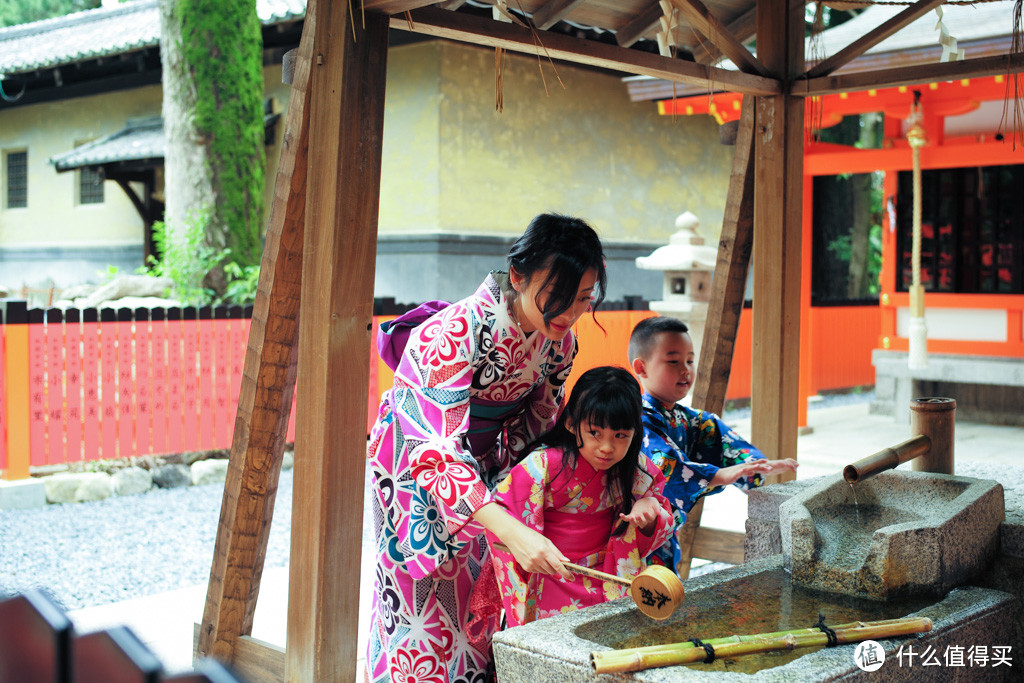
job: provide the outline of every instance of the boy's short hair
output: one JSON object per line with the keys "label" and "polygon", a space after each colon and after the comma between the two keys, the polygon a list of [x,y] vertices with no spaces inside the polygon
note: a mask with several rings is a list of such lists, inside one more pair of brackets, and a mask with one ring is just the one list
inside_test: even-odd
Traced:
{"label": "boy's short hair", "polygon": [[640,321],[634,328],[631,334],[628,347],[629,362],[631,362],[637,358],[647,359],[653,350],[657,335],[663,333],[688,333],[688,327],[684,322],[676,318],[661,316],[655,316]]}

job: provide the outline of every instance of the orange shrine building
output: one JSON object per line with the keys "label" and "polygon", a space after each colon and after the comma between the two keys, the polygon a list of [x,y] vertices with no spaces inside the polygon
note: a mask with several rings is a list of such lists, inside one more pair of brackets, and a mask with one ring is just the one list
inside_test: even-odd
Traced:
{"label": "orange shrine building", "polygon": [[[906,418],[910,396],[940,395],[957,397],[961,415],[996,422],[1022,423],[1024,415],[1024,281],[1024,124],[1020,118],[1013,77],[997,76],[826,95],[807,101],[807,130],[820,130],[839,123],[843,117],[878,112],[885,118],[881,148],[867,149],[805,140],[803,235],[805,282],[810,282],[811,251],[817,220],[815,191],[823,177],[881,172],[883,199],[879,301],[880,331],[872,358],[876,373],[876,400],[872,410]],[[913,216],[913,160],[905,132],[916,97],[927,142],[920,152],[921,184],[921,281],[925,289],[928,369],[907,370],[909,302]],[[725,92],[657,101],[661,115],[711,115],[722,125],[739,119],[743,95]],[[804,292],[802,318],[810,316],[811,295]]]}

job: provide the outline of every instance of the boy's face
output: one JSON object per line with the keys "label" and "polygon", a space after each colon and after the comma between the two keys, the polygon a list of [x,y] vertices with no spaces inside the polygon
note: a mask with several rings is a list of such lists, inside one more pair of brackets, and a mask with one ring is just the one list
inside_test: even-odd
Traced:
{"label": "boy's face", "polygon": [[687,396],[694,382],[696,367],[692,340],[687,333],[661,332],[655,338],[653,348],[647,358],[637,358],[633,360],[633,369],[639,378],[645,390],[661,402],[669,405],[677,403]]}

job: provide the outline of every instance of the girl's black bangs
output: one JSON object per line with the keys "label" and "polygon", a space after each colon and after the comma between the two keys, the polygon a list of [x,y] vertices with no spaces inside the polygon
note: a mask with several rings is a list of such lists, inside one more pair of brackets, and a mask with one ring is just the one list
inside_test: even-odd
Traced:
{"label": "girl's black bangs", "polygon": [[588,422],[593,426],[618,430],[636,430],[639,419],[637,412],[637,406],[633,397],[624,392],[618,391],[602,390],[597,388],[581,398],[578,410],[578,423]]}

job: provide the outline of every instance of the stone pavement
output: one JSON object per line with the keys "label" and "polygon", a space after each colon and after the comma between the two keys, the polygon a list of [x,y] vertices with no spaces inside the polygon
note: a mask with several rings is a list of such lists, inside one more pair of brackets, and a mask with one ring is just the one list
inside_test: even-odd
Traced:
{"label": "stone pavement", "polygon": [[[117,625],[128,625],[160,657],[169,673],[190,668],[194,623],[201,621],[207,586],[199,585],[143,598],[73,611],[70,616],[78,632],[85,633]],[[849,463],[910,438],[909,425],[899,424],[889,417],[868,414],[866,403],[812,410],[807,414],[812,431],[798,437],[798,480],[836,473]],[[978,460],[992,464],[1024,465],[1024,428],[959,422],[955,426],[955,458],[957,462]],[[287,613],[287,569],[267,569],[263,576],[252,634],[255,638],[284,647]],[[743,493],[731,487],[726,491],[711,497],[706,501],[703,522],[710,527],[743,531],[746,517],[746,500]],[[368,625],[368,600],[373,574],[372,535],[371,530],[363,535],[359,644],[359,652],[364,652]],[[741,435],[750,436],[750,422],[748,418],[731,422]]]}

